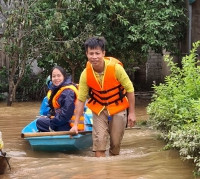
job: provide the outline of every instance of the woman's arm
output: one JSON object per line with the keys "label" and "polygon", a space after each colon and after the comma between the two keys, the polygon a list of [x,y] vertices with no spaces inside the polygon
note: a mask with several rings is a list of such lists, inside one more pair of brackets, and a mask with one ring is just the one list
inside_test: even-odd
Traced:
{"label": "woman's arm", "polygon": [[50,122],[50,126],[54,131],[55,127],[66,125],[66,123],[70,121],[72,116],[73,116],[75,107],[74,100],[75,102],[75,94],[72,90],[68,89],[66,90],[64,90],[58,100],[59,105],[60,103],[60,108],[55,111],[55,116]]}

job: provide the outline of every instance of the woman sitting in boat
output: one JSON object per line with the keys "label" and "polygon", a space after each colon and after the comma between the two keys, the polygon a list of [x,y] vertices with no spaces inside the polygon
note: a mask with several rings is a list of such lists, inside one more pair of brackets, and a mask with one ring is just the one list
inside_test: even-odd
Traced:
{"label": "woman sitting in boat", "polygon": [[71,81],[71,76],[67,76],[66,72],[62,67],[58,66],[57,66],[52,69],[52,71],[50,76],[52,83],[52,85],[49,92],[48,93],[48,102],[50,109],[50,113],[46,116],[41,116],[41,117],[37,119],[36,125],[38,129],[39,132],[60,131],[67,131],[71,129],[71,124],[70,126],[71,119],[74,113],[75,106],[75,102],[78,94],[78,90],[76,85]]}

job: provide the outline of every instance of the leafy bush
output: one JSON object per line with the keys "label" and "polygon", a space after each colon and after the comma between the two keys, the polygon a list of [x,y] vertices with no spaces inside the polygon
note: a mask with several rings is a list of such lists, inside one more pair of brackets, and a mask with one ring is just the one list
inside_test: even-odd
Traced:
{"label": "leafy bush", "polygon": [[200,121],[198,121],[198,122],[185,125],[181,128],[177,130],[178,129],[172,129],[172,131],[167,135],[168,141],[168,145],[166,145],[170,148],[175,148],[179,149],[179,154],[184,158],[182,159],[193,160],[196,166],[196,170],[195,173],[199,175],[200,175]]}
{"label": "leafy bush", "polygon": [[197,58],[196,51],[200,44],[200,40],[199,42],[194,43],[194,47],[191,51],[190,55],[183,57],[182,62],[182,68],[179,67],[173,62],[171,57],[167,56],[166,55],[165,60],[169,65],[171,70],[171,74],[165,78],[165,84],[161,84],[158,86],[154,86],[155,92],[153,96],[153,100],[151,104],[149,104],[147,111],[150,116],[150,120],[156,128],[167,132],[174,126],[181,126],[188,123],[196,122],[196,115],[194,110],[192,107],[196,100],[198,100],[200,96],[200,67],[196,64],[200,62]]}
{"label": "leafy bush", "polygon": [[8,76],[7,72],[6,67],[2,67],[0,70],[0,78],[1,76],[0,81],[0,100],[3,100],[5,97],[4,93],[8,92],[8,77],[6,76]]}
{"label": "leafy bush", "polygon": [[163,134],[163,139],[168,142],[167,148],[173,147],[179,149],[180,155],[187,159],[193,159],[196,165],[197,169],[197,174],[200,174],[200,124],[200,66],[198,65],[200,62],[196,53],[197,49],[200,45],[200,41],[193,44],[193,48],[189,54],[182,58],[182,68],[179,67],[173,62],[171,57],[167,56],[166,55],[165,60],[168,64],[171,70],[171,74],[165,78],[165,84],[161,84],[158,86],[154,86],[155,92],[153,96],[153,101],[149,104],[147,108],[147,112],[150,117],[148,122],[157,129],[161,130]]}
{"label": "leafy bush", "polygon": [[[47,90],[47,86],[45,83],[47,75],[42,73],[37,75],[37,76],[33,74],[32,70],[31,70],[30,66],[27,65],[25,72],[25,73],[16,90],[16,101],[29,101],[42,100],[43,98],[46,94],[48,89]],[[8,71],[5,66],[0,69],[0,101],[5,100],[6,100],[8,93],[9,89],[8,84]]]}
{"label": "leafy bush", "polygon": [[20,82],[16,91],[16,100],[19,101],[30,101],[41,100],[46,95],[47,91],[47,86],[45,83],[47,75],[43,74],[43,73],[36,75],[33,74],[31,69],[29,65],[28,67],[27,65],[25,73],[21,81]]}

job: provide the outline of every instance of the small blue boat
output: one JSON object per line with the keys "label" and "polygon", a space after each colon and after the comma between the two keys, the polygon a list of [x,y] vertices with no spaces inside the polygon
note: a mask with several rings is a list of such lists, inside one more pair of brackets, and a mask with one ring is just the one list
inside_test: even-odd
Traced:
{"label": "small blue boat", "polygon": [[[36,121],[37,119],[31,122],[31,123],[24,127],[24,128],[21,132],[23,136],[25,136],[29,134],[30,137],[24,137],[24,139],[28,141],[30,143],[31,147],[33,150],[42,151],[78,151],[86,149],[92,146],[92,116],[90,110],[89,112],[85,112],[84,116],[85,120],[84,121],[85,127],[85,131],[81,132],[77,135],[73,135],[72,137],[69,135],[56,135],[48,136],[50,135],[43,136],[37,136],[37,134],[41,135],[44,133],[42,132],[37,132]],[[36,134],[35,136],[33,135],[31,136],[31,134]],[[66,133],[70,131],[65,131]]]}

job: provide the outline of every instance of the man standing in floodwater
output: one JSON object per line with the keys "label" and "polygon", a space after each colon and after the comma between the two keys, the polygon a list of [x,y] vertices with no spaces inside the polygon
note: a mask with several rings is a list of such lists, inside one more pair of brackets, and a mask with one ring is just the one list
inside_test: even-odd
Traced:
{"label": "man standing in floodwater", "polygon": [[110,144],[109,155],[119,155],[121,143],[124,133],[127,121],[127,108],[129,109],[128,118],[128,126],[133,127],[136,121],[135,110],[135,102],[134,89],[133,85],[123,67],[122,63],[118,60],[112,57],[105,57],[105,46],[106,40],[102,37],[93,37],[88,39],[85,43],[85,50],[88,61],[86,67],[82,73],[80,78],[79,85],[79,92],[77,104],[76,106],[75,123],[74,127],[72,127],[71,131],[75,131],[78,133],[77,127],[79,119],[83,112],[84,108],[84,104],[89,94],[90,98],[87,102],[87,106],[92,110],[93,116],[93,149],[96,157],[105,157],[105,154],[108,136],[110,135]]}

